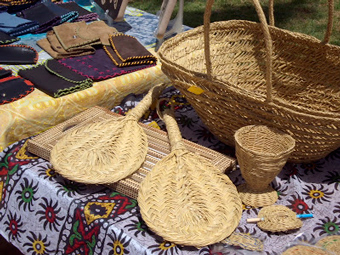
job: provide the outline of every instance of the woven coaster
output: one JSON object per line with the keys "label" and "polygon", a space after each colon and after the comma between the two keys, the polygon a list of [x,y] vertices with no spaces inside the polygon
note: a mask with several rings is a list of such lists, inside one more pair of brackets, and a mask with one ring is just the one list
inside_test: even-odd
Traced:
{"label": "woven coaster", "polygon": [[333,236],[328,236],[321,239],[316,243],[316,246],[319,246],[328,251],[334,252],[336,254],[340,254],[340,235],[331,235]]}
{"label": "woven coaster", "polygon": [[313,246],[301,245],[297,245],[290,248],[289,248],[280,255],[332,255],[332,254],[318,247]]}

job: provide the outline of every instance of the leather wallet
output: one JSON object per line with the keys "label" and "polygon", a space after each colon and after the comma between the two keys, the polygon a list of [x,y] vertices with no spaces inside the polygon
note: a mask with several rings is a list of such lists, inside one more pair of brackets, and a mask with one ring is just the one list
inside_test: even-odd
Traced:
{"label": "leather wallet", "polygon": [[111,47],[104,46],[105,51],[114,63],[116,66],[121,67],[134,65],[149,64],[154,64],[157,62],[157,58],[148,51],[135,37],[121,33],[117,33],[113,35],[110,35],[109,39]]}
{"label": "leather wallet", "polygon": [[34,64],[37,62],[38,58],[38,52],[33,48],[29,46],[25,45],[0,45],[0,64],[6,64],[10,65],[21,64]]}
{"label": "leather wallet", "polygon": [[11,44],[12,43],[20,40],[21,39],[15,36],[8,35],[8,34],[1,31],[0,32],[0,45],[9,44]]}
{"label": "leather wallet", "polygon": [[26,80],[19,76],[11,76],[4,78],[0,79],[0,105],[13,102],[22,98],[26,96],[31,93],[34,89],[33,85],[30,81]]}
{"label": "leather wallet", "polygon": [[136,71],[154,66],[157,63],[150,64],[130,65],[132,66],[117,67],[109,57],[103,48],[96,48],[95,54],[90,55],[73,57],[61,59],[57,60],[64,65],[78,73],[91,79],[95,81],[98,81],[107,79],[122,75]]}
{"label": "leather wallet", "polygon": [[7,69],[1,68],[0,66],[0,79],[7,77],[12,75],[12,71]]}
{"label": "leather wallet", "polygon": [[59,63],[58,61],[53,59],[49,59],[42,64],[27,69],[23,69],[19,70],[18,74],[26,79],[30,80],[34,85],[38,89],[55,98],[56,98],[79,91],[83,90],[92,86],[93,81],[73,71]]}

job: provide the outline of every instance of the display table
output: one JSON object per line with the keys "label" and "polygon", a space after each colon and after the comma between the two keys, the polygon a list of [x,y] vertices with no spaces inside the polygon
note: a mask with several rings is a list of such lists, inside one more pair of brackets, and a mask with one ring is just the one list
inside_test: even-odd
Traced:
{"label": "display table", "polygon": [[[50,163],[27,152],[26,147],[27,139],[24,139],[6,148],[0,155],[0,234],[26,254],[160,254],[165,255],[182,254],[211,255],[219,251],[223,254],[250,254],[244,250],[217,244],[199,249],[192,247],[184,247],[167,242],[149,230],[142,220],[136,201],[102,185],[86,185],[70,181],[57,174],[51,167]],[[263,241],[264,252],[255,254],[279,255],[289,245],[297,241],[313,244],[323,236],[339,233],[340,199],[338,195],[340,175],[340,149],[323,159],[309,164],[293,164],[287,163],[272,185],[279,195],[277,203],[286,206],[298,214],[307,214],[312,213],[314,217],[303,220],[303,226],[298,230],[281,233],[272,233],[261,230],[256,224],[245,222],[249,218],[256,218],[260,208],[244,207],[241,221],[235,232],[248,234]],[[233,157],[234,150],[219,142],[205,127],[192,108],[175,88],[168,88],[163,95],[179,103],[176,109],[176,118],[184,138]],[[123,114],[136,105],[144,95],[129,95],[112,111]],[[239,169],[227,174],[236,186],[244,182]],[[164,124],[153,111],[142,121],[146,124],[156,120],[161,129],[165,129]]]}
{"label": "display table", "polygon": [[[51,97],[37,89],[23,99],[7,104],[0,106],[0,152],[9,145],[28,136],[35,135],[63,121],[88,108],[98,105],[110,109],[121,102],[124,97],[131,93],[142,93],[146,91],[155,84],[168,81],[167,77],[162,73],[159,60],[156,66],[95,83],[91,88],[56,99]],[[135,37],[152,53],[156,55],[155,50],[157,38],[153,34],[158,25],[158,20],[157,16],[139,10],[128,6],[125,12],[124,21],[112,23],[118,29],[116,30]],[[21,41],[15,42],[28,45],[35,48],[39,53],[39,63],[51,57],[47,53],[43,51],[36,45],[36,41],[44,37],[44,34],[29,34],[20,37]],[[19,69],[30,67],[28,66],[10,66],[0,65],[4,68],[11,69],[15,75]]]}

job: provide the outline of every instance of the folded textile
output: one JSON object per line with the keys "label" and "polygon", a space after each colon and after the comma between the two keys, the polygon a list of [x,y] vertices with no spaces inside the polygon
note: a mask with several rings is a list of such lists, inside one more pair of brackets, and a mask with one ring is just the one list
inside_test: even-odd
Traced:
{"label": "folded textile", "polygon": [[157,63],[157,58],[153,55],[133,36],[127,35],[120,33],[114,34],[116,35],[111,35],[109,39],[111,46],[112,47],[104,46],[105,51],[114,63],[116,65],[119,67],[134,65],[149,64]]}
{"label": "folded textile", "polygon": [[16,14],[19,17],[23,18],[37,22],[40,26],[35,30],[31,32],[33,33],[43,33],[51,29],[55,26],[61,24],[62,20],[62,17],[56,14],[51,10],[43,3],[38,3]]}
{"label": "folded textile", "polygon": [[17,36],[29,33],[32,31],[36,30],[39,26],[39,24],[35,21],[30,20],[12,15],[6,12],[0,12],[0,31],[1,31],[11,36]]}
{"label": "folded textile", "polygon": [[31,68],[19,70],[18,74],[26,79],[30,80],[34,85],[38,89],[55,98],[56,98],[86,89],[92,86],[93,82],[92,80],[81,75],[75,72],[61,64],[57,60],[51,59],[42,64],[41,64]]}
{"label": "folded textile", "polygon": [[1,78],[0,81],[0,105],[13,102],[22,98],[26,96],[34,90],[34,88],[33,84],[29,81],[19,76],[7,76],[9,77]]}
{"label": "folded textile", "polygon": [[117,67],[109,57],[103,48],[97,48],[94,54],[80,57],[74,57],[57,60],[61,63],[74,71],[95,81],[99,81],[129,73],[139,70],[151,67],[156,65],[156,63],[150,64],[144,64],[133,66]]}
{"label": "folded textile", "polygon": [[86,9],[77,4],[76,2],[70,1],[71,2],[66,2],[56,3],[62,7],[71,11],[75,11],[78,12],[78,17],[72,22],[86,21],[86,22],[98,20],[99,16],[97,13],[89,11]]}
{"label": "folded textile", "polygon": [[5,6],[7,7],[6,11],[9,13],[14,13],[16,12],[27,8],[38,2],[40,0],[0,0],[0,6]]}
{"label": "folded textile", "polygon": [[66,51],[72,48],[80,47],[84,45],[97,45],[95,44],[109,45],[109,36],[113,34],[117,33],[117,30],[113,27],[108,26],[104,21],[95,21],[89,24],[84,21],[69,23],[65,23],[58,26],[53,27],[54,32],[60,43]]}
{"label": "folded textile", "polygon": [[69,10],[65,8],[64,8],[59,4],[57,4],[50,2],[47,2],[49,1],[41,3],[43,4],[57,16],[60,16],[61,18],[61,23],[67,22],[71,22],[75,20],[79,15],[79,14],[77,11]]}
{"label": "folded textile", "polygon": [[59,59],[77,56],[80,56],[92,54],[95,52],[95,48],[90,45],[85,45],[80,47],[72,48],[66,51],[62,46],[56,36],[53,30],[46,32],[46,38],[41,39],[36,43],[52,57],[55,59]]}
{"label": "folded textile", "polygon": [[0,32],[0,45],[9,44],[11,44],[12,43],[20,40],[20,38],[17,38],[19,37],[9,35],[1,31]]}
{"label": "folded textile", "polygon": [[35,64],[38,60],[38,52],[33,48],[27,45],[21,45],[17,44],[19,45],[0,45],[0,64],[7,64],[11,65],[20,64]]}

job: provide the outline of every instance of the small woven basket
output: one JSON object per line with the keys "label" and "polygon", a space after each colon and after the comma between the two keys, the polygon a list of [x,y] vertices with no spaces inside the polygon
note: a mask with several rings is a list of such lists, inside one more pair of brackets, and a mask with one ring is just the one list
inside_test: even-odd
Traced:
{"label": "small woven basket", "polygon": [[303,224],[301,220],[295,216],[297,214],[285,206],[281,205],[270,205],[272,206],[267,206],[263,208],[259,211],[258,218],[264,219],[257,223],[258,227],[265,231],[276,232],[282,232],[296,229],[301,228]]}
{"label": "small woven basket", "polygon": [[210,23],[210,17],[213,0],[208,0],[204,20],[204,25],[179,34],[163,43],[158,52],[159,58],[162,63],[162,70],[187,99],[209,130],[213,133],[223,142],[234,147],[233,136],[236,130],[244,126],[253,124],[270,126],[281,130],[290,135],[296,140],[296,150],[289,156],[289,161],[296,162],[310,162],[322,158],[340,146],[340,47],[328,44],[332,24],[334,0],[329,0],[329,20],[325,38],[322,42],[314,37],[281,29],[274,26],[273,11],[273,0],[270,0],[270,25],[268,26],[262,9],[259,0],[253,0],[261,23],[257,23],[244,20],[233,20]]}
{"label": "small woven basket", "polygon": [[291,136],[273,128],[261,125],[251,125],[240,128],[235,134],[236,155],[243,179],[247,182],[237,187],[244,204],[256,207],[267,206],[275,203],[278,197],[276,192],[270,185],[274,178],[279,174],[286,162],[289,156],[293,152],[295,145],[295,141]]}

